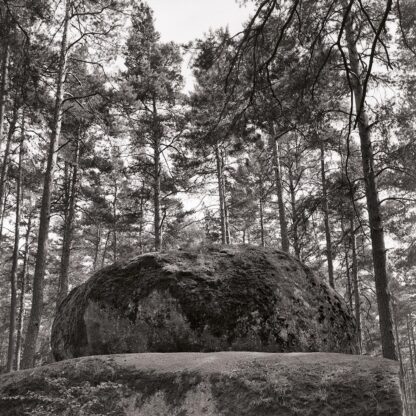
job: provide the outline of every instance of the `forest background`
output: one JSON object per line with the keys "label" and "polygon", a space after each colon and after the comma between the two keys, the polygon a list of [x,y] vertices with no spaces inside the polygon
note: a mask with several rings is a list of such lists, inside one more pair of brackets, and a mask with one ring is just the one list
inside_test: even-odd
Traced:
{"label": "forest background", "polygon": [[[107,0],[0,0],[0,144],[1,148],[0,175],[0,365],[4,372],[50,362],[49,333],[56,307],[70,289],[83,282],[96,270],[114,262],[149,251],[194,248],[207,244],[250,244],[280,248],[303,260],[343,296],[357,321],[357,337],[361,352],[400,360],[408,413],[415,414],[415,300],[416,235],[415,231],[416,173],[415,113],[416,7],[415,0],[388,0],[250,1],[253,12],[238,34],[221,27],[182,45],[160,39],[150,5],[139,1]],[[194,86],[189,87],[190,70]]]}

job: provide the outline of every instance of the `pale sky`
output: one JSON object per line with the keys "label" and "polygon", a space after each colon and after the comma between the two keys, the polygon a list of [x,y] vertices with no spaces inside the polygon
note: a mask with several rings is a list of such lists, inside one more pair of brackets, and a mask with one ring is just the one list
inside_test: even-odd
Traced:
{"label": "pale sky", "polygon": [[[240,6],[236,0],[148,0],[148,4],[154,10],[155,25],[156,29],[161,35],[161,40],[165,42],[172,41],[179,43],[185,43],[201,37],[211,29],[215,29],[228,26],[231,35],[237,33],[242,29],[244,23],[248,18],[254,6],[250,3],[246,6]],[[189,93],[193,88],[193,79],[189,65],[189,56],[185,56],[183,68],[183,72],[185,79],[184,91]]]}
{"label": "pale sky", "polygon": [[174,41],[180,43],[184,43],[199,37],[208,32],[210,28],[215,29],[228,25],[231,34],[238,32],[242,29],[242,25],[248,18],[253,5],[241,6],[234,0],[148,0],[148,4],[154,10],[155,23],[156,29],[161,33],[162,41]]}

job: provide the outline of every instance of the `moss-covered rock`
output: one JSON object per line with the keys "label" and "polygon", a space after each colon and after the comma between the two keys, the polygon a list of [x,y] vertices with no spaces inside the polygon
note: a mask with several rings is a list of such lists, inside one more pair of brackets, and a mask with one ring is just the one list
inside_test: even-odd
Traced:
{"label": "moss-covered rock", "polygon": [[0,377],[0,415],[5,416],[140,416],[348,416],[402,416],[398,364],[392,361],[361,356],[321,353],[270,354],[266,353],[232,352],[228,353],[136,354],[88,357],[64,361],[40,368],[10,374]]}
{"label": "moss-covered rock", "polygon": [[55,358],[59,360],[89,355],[144,352],[195,352],[224,351],[307,352],[320,351],[353,353],[356,347],[354,321],[340,296],[302,264],[287,254],[277,250],[248,247],[211,247],[196,251],[177,251],[142,255],[129,262],[115,264],[96,273],[84,284],[73,290],[60,306],[52,331],[52,348]]}

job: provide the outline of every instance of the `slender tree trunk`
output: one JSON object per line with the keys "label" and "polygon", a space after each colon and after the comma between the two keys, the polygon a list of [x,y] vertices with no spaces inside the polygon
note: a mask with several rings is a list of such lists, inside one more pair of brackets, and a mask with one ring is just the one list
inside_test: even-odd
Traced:
{"label": "slender tree trunk", "polygon": [[9,23],[9,14],[6,10],[5,24],[6,28],[5,30],[6,32],[3,41],[4,41],[3,46],[4,48],[2,56],[1,67],[1,72],[0,95],[0,144],[3,141],[6,104],[8,93],[8,81],[9,75],[8,75],[10,55],[9,32],[10,32]]}
{"label": "slender tree trunk", "polygon": [[324,219],[326,242],[326,253],[328,269],[328,273],[329,285],[334,289],[334,269],[333,264],[332,245],[330,225],[329,216],[328,197],[326,176],[325,163],[325,152],[324,143],[325,142],[321,141],[320,152],[321,150],[321,175],[322,197],[322,207],[324,215]]}
{"label": "slender tree trunk", "polygon": [[100,246],[101,244],[101,224],[97,225],[97,234],[95,246],[94,251],[94,255],[93,268],[94,272],[97,268],[98,259]]}
{"label": "slender tree trunk", "polygon": [[355,316],[357,332],[357,338],[360,352],[362,352],[362,345],[361,322],[361,304],[359,284],[358,271],[358,263],[357,250],[356,237],[354,216],[354,212],[351,212],[350,223],[350,241],[352,257],[352,277],[354,292],[354,298]]}
{"label": "slender tree trunk", "polygon": [[409,400],[408,397],[406,385],[405,374],[401,349],[399,339],[397,323],[397,313],[396,306],[397,305],[393,304],[394,324],[395,335],[397,342],[397,349],[400,367],[400,383],[404,398],[404,403],[406,411],[406,415],[410,416]]}
{"label": "slender tree trunk", "polygon": [[103,252],[102,256],[101,267],[103,268],[105,266],[105,262],[107,253],[109,240],[111,235],[111,231],[108,231],[107,234],[106,238]]}
{"label": "slender tree trunk", "polygon": [[66,0],[65,7],[65,13],[58,70],[56,98],[54,107],[53,124],[49,146],[46,169],[45,173],[40,216],[37,251],[33,282],[32,297],[32,302],[22,361],[22,368],[29,368],[34,366],[37,342],[43,310],[43,291],[44,279],[48,249],[48,242],[50,218],[51,201],[53,186],[54,171],[56,166],[57,148],[60,136],[62,119],[62,107],[67,61],[67,35],[70,17],[70,10],[71,0]]}
{"label": "slender tree trunk", "polygon": [[347,284],[347,288],[348,304],[350,308],[350,311],[353,311],[353,299],[352,286],[350,268],[350,263],[349,258],[348,247],[345,247],[345,260],[346,268]]}
{"label": "slender tree trunk", "polygon": [[23,257],[23,265],[21,273],[21,288],[19,300],[19,313],[17,326],[16,347],[16,370],[20,370],[21,359],[22,341],[23,327],[25,312],[25,302],[24,304],[27,283],[28,277],[28,264],[30,245],[30,235],[32,228],[32,212],[30,212],[28,217],[28,221],[26,233],[25,238],[25,245]]}
{"label": "slender tree trunk", "polygon": [[231,241],[231,237],[229,221],[229,211],[227,201],[227,182],[225,174],[224,176],[225,164],[225,160],[224,154],[221,154],[221,163],[222,181],[222,185],[224,204],[225,227],[226,235],[226,244],[229,245]]}
{"label": "slender tree trunk", "polygon": [[293,176],[292,167],[290,164],[288,170],[289,182],[289,186],[291,202],[292,214],[292,225],[293,245],[295,256],[300,259],[301,257],[301,253],[299,241],[298,228],[298,217],[297,212],[296,195],[296,191]]}
{"label": "slender tree trunk", "polygon": [[387,270],[383,223],[381,214],[376,175],[374,164],[374,159],[369,121],[364,102],[363,108],[360,108],[363,100],[363,87],[361,82],[362,76],[353,28],[352,17],[350,16],[347,20],[345,27],[351,70],[351,84],[354,94],[357,113],[360,112],[357,117],[361,147],[362,162],[371,236],[373,261],[381,337],[382,345],[383,357],[395,360],[397,360],[397,356],[395,344],[391,304],[391,299],[389,277]]}
{"label": "slender tree trunk", "polygon": [[10,277],[11,289],[10,315],[9,324],[9,339],[7,365],[7,372],[12,371],[15,354],[15,336],[17,312],[17,273],[19,254],[20,230],[21,205],[22,183],[22,165],[24,150],[24,115],[23,113],[22,122],[22,132],[21,136],[17,177],[16,184],[16,199],[15,222],[14,245],[12,259],[12,264]]}
{"label": "slender tree trunk", "polygon": [[[9,163],[10,149],[14,133],[15,133],[16,125],[18,117],[18,105],[14,105],[13,114],[12,119],[10,123],[9,129],[6,141],[6,145],[4,150],[2,164],[0,174],[0,212],[3,218],[5,203],[5,192],[8,173],[9,167]],[[0,242],[2,239],[2,228],[1,226],[0,235]]]}
{"label": "slender tree trunk", "polygon": [[411,329],[410,324],[409,315],[406,316],[407,334],[408,344],[410,359],[410,366],[412,374],[412,379],[413,389],[416,383],[416,378],[414,360],[414,353],[411,340]]}
{"label": "slender tree trunk", "polygon": [[[2,208],[0,212],[0,237],[1,237],[3,232],[4,220],[6,212],[7,201],[8,197],[8,193],[5,192],[5,195],[4,195]],[[0,240],[1,242],[1,238]]]}
{"label": "slender tree trunk", "polygon": [[140,213],[139,232],[139,246],[140,254],[143,254],[144,251],[143,246],[143,238],[144,218],[144,182],[142,186],[142,191],[140,197]]}
{"label": "slender tree trunk", "polygon": [[414,325],[411,321],[411,331],[412,345],[414,353],[413,359],[414,357],[414,362],[416,365],[416,347],[414,331]]}
{"label": "slender tree trunk", "polygon": [[[275,181],[275,185],[276,189],[278,206],[279,216],[280,231],[281,241],[281,247],[283,251],[288,253],[290,250],[289,237],[287,221],[286,216],[286,211],[284,203],[283,192],[283,187],[282,182],[280,161],[279,148],[277,139],[273,138],[273,158]],[[273,132],[274,134],[274,127]]]}
{"label": "slender tree trunk", "polygon": [[221,237],[222,244],[226,244],[226,229],[225,210],[225,206],[223,182],[222,162],[221,158],[220,149],[217,143],[215,149],[216,160],[218,189],[220,212]]}
{"label": "slender tree trunk", "polygon": [[261,246],[264,247],[265,247],[264,225],[264,213],[263,202],[262,198],[260,198],[259,203],[260,222],[261,241]]}
{"label": "slender tree trunk", "polygon": [[68,199],[67,214],[65,218],[63,241],[62,251],[59,276],[59,285],[57,301],[57,306],[59,306],[60,302],[67,296],[69,288],[69,269],[71,252],[71,248],[73,237],[74,223],[76,211],[76,202],[78,190],[78,170],[79,148],[79,142],[76,140],[74,152],[74,158],[70,183]]}
{"label": "slender tree trunk", "polygon": [[118,225],[117,217],[118,195],[118,188],[117,179],[115,179],[114,184],[114,190],[113,211],[113,231],[112,229],[113,242],[112,247],[113,245],[113,261],[116,262],[117,260],[118,246],[117,248],[118,243],[117,238],[117,223]]}
{"label": "slender tree trunk", "polygon": [[154,245],[155,251],[160,251],[162,242],[161,239],[161,216],[160,205],[161,183],[161,173],[160,156],[161,158],[160,149],[160,129],[157,110],[156,101],[153,97],[153,115],[154,119],[153,124],[154,124],[153,129],[153,149],[154,167],[153,171],[154,181],[153,185],[154,197]]}
{"label": "slender tree trunk", "polygon": [[264,220],[264,199],[263,201],[264,191],[263,179],[264,178],[260,177],[260,191],[259,206],[260,222],[261,242],[261,246],[265,248],[265,239]]}

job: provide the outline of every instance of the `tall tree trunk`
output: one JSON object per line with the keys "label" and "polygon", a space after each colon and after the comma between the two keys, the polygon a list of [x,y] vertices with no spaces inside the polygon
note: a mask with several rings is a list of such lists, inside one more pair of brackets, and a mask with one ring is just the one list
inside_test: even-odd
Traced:
{"label": "tall tree trunk", "polygon": [[25,299],[26,289],[28,277],[28,264],[30,245],[30,235],[32,228],[32,219],[33,211],[29,212],[26,234],[25,237],[25,245],[23,257],[23,265],[21,273],[21,289],[19,299],[19,312],[17,325],[16,346],[16,370],[20,370],[21,359],[22,341],[23,327],[25,312],[25,305],[24,301]]}
{"label": "tall tree trunk", "polygon": [[217,143],[215,147],[216,163],[216,168],[218,187],[219,202],[220,214],[221,238],[222,244],[226,244],[226,229],[225,210],[224,189],[223,185],[223,181],[222,160],[219,146]]}
{"label": "tall tree trunk", "polygon": [[[13,113],[11,123],[10,121],[9,129],[6,141],[6,145],[4,150],[2,164],[0,174],[0,212],[3,218],[5,203],[5,192],[8,173],[9,167],[9,163],[10,149],[14,133],[15,133],[16,125],[18,117],[18,107],[16,104],[13,109]],[[0,242],[2,239],[2,226],[0,232]]]}
{"label": "tall tree trunk", "polygon": [[100,246],[101,244],[101,226],[99,223],[97,226],[97,233],[95,245],[94,249],[94,253],[93,270],[95,271],[97,268],[98,259]]}
{"label": "tall tree trunk", "polygon": [[139,250],[140,254],[143,254],[144,250],[143,245],[143,238],[144,218],[144,183],[143,181],[142,187],[142,191],[140,197],[140,212],[139,231]]}
{"label": "tall tree trunk", "polygon": [[101,267],[103,268],[105,266],[105,262],[108,248],[108,244],[110,239],[111,233],[111,231],[108,231],[107,234],[106,238],[103,252],[102,256]]}
{"label": "tall tree trunk", "polygon": [[360,68],[359,56],[356,45],[356,38],[354,34],[351,14],[346,22],[345,28],[351,69],[351,84],[354,94],[357,113],[357,120],[359,131],[364,179],[371,236],[373,263],[374,268],[375,280],[383,356],[390,359],[397,360],[397,355],[395,345],[393,323],[391,305],[391,298],[389,278],[386,262],[386,252],[384,238],[383,220],[381,214],[376,175],[374,164],[374,158],[369,121],[364,102],[361,109],[361,105],[363,100],[362,72]]}
{"label": "tall tree trunk", "polygon": [[416,345],[414,331],[414,325],[411,321],[411,332],[412,344],[414,355],[414,357],[413,355],[415,366],[416,364]]}
{"label": "tall tree trunk", "polygon": [[76,205],[78,182],[78,170],[79,148],[78,138],[75,142],[73,166],[72,167],[72,173],[70,182],[68,204],[66,212],[63,236],[63,242],[59,276],[59,285],[57,301],[57,307],[63,299],[67,296],[69,288],[69,277],[68,279],[71,252],[71,248],[73,237],[74,223],[76,211]]}
{"label": "tall tree trunk", "polygon": [[227,186],[226,177],[224,174],[224,170],[225,162],[224,164],[224,159],[222,156],[222,185],[223,189],[224,207],[225,226],[226,236],[226,243],[228,246],[231,242],[230,222],[229,221],[229,211],[227,201]]}
{"label": "tall tree trunk", "polygon": [[261,246],[264,247],[265,247],[264,225],[264,212],[263,201],[261,197],[259,201],[260,220],[260,224],[261,242]]}
{"label": "tall tree trunk", "polygon": [[397,304],[393,303],[393,313],[394,325],[395,335],[397,342],[397,349],[399,361],[400,369],[400,383],[404,398],[404,403],[406,411],[406,415],[410,415],[409,401],[406,387],[405,372],[404,368],[402,354],[399,339],[397,321],[397,310],[396,305]]}
{"label": "tall tree trunk", "polygon": [[3,40],[3,50],[1,64],[1,72],[0,95],[0,144],[3,141],[6,104],[8,93],[8,81],[9,75],[8,75],[10,55],[10,46],[9,35],[10,31],[9,20],[9,14],[6,10],[5,13],[6,15],[4,25],[5,23],[5,32]]}
{"label": "tall tree trunk", "polygon": [[329,217],[328,196],[326,175],[325,164],[325,152],[324,143],[321,139],[320,149],[321,155],[321,175],[322,197],[322,207],[324,215],[324,220],[326,243],[326,253],[328,269],[328,273],[329,285],[334,289],[334,269],[333,264],[332,245],[330,225]]}
{"label": "tall tree trunk", "polygon": [[[346,272],[347,282],[347,291],[348,303],[351,313],[353,310],[353,296],[352,283],[350,266],[349,249],[348,245],[346,242],[344,245],[345,255],[344,253],[345,259]],[[343,234],[345,233],[344,228],[344,221],[342,221],[342,228]]]}
{"label": "tall tree trunk", "polygon": [[70,12],[71,0],[66,0],[65,7],[65,13],[58,69],[57,87],[53,118],[53,124],[49,146],[47,160],[47,164],[45,173],[40,216],[37,251],[32,292],[32,302],[22,361],[22,368],[29,368],[34,366],[37,342],[43,311],[43,294],[44,278],[46,267],[46,262],[48,251],[48,242],[50,218],[51,201],[53,186],[54,173],[56,165],[57,149],[60,136],[62,120],[62,110],[64,87],[67,63],[67,37],[70,18]]}
{"label": "tall tree trunk", "polygon": [[264,191],[263,179],[264,178],[260,177],[260,191],[259,206],[260,222],[261,242],[261,246],[265,248],[265,239],[264,220],[264,199],[263,201]]}
{"label": "tall tree trunk", "polygon": [[16,198],[15,221],[14,244],[12,259],[12,264],[10,277],[11,289],[10,316],[9,323],[9,339],[7,365],[7,372],[12,371],[15,354],[15,336],[17,312],[17,273],[19,254],[20,229],[22,182],[22,164],[24,152],[24,139],[25,135],[24,126],[24,114],[23,112],[22,121],[22,128],[20,144],[18,168],[16,183]]}
{"label": "tall tree trunk", "polygon": [[154,245],[155,251],[160,251],[162,242],[161,239],[161,218],[160,205],[161,183],[160,149],[160,128],[158,118],[156,102],[155,97],[153,100],[153,115],[154,119],[153,144],[153,151],[154,165],[153,176],[154,181],[153,185],[154,209]]}
{"label": "tall tree trunk", "polygon": [[416,383],[416,378],[414,360],[414,353],[412,345],[411,335],[411,331],[409,315],[406,316],[407,334],[408,346],[409,350],[410,362],[410,366],[412,374],[412,384],[413,390],[414,390]]}
{"label": "tall tree trunk", "polygon": [[288,168],[289,185],[292,213],[292,226],[293,246],[296,258],[301,258],[301,252],[298,231],[298,217],[297,212],[296,195],[296,191],[293,176],[292,167],[290,164]]}
{"label": "tall tree trunk", "polygon": [[355,226],[354,213],[352,210],[350,220],[350,242],[352,257],[352,267],[351,271],[354,291],[354,302],[357,337],[360,352],[362,352],[362,345],[361,322],[361,304],[359,284],[358,273],[358,263],[357,250],[356,235]]}
{"label": "tall tree trunk", "polygon": [[[273,159],[275,182],[277,197],[279,216],[280,231],[281,241],[281,245],[282,251],[289,253],[290,249],[288,228],[286,216],[286,211],[284,203],[283,193],[282,176],[281,171],[280,160],[279,147],[277,138],[273,137],[272,139],[273,143]],[[273,124],[273,135],[275,135],[275,130]]]}
{"label": "tall tree trunk", "polygon": [[117,260],[117,254],[118,250],[117,243],[118,243],[117,238],[117,222],[118,224],[117,217],[118,195],[118,187],[117,180],[116,178],[114,185],[115,185],[114,190],[113,211],[113,228],[112,232],[113,240],[112,247],[113,245],[113,261],[116,262]]}

